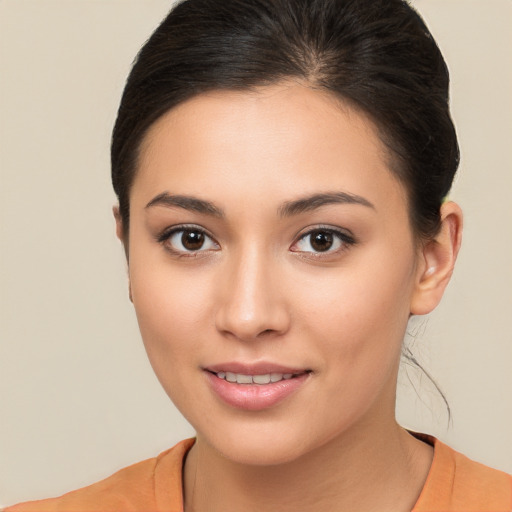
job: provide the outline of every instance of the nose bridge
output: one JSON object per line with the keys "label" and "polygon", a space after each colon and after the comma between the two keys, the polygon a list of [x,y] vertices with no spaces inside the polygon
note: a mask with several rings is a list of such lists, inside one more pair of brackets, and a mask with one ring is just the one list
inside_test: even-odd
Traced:
{"label": "nose bridge", "polygon": [[229,333],[242,340],[254,339],[263,334],[282,333],[288,328],[289,319],[283,297],[279,294],[277,260],[255,243],[251,243],[230,256],[226,262],[226,272],[222,277],[223,281],[221,302],[218,306],[217,317],[217,328],[224,333]]}

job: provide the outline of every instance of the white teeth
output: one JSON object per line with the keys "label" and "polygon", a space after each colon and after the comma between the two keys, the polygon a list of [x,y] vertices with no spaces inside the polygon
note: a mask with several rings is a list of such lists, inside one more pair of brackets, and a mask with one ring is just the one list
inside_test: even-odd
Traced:
{"label": "white teeth", "polygon": [[270,374],[266,374],[264,375],[254,375],[252,378],[253,382],[257,384],[267,384],[271,382],[271,376]]}
{"label": "white teeth", "polygon": [[225,378],[228,382],[232,382],[233,383],[237,382],[237,377],[235,373],[230,372],[226,372],[226,374]]}
{"label": "white teeth", "polygon": [[294,377],[292,373],[285,374],[279,373],[271,373],[267,374],[255,375],[238,374],[231,372],[225,372],[221,371],[217,373],[217,377],[225,380],[231,383],[246,384],[257,384],[261,385],[278,382],[282,380],[288,380]]}
{"label": "white teeth", "polygon": [[240,384],[249,384],[253,383],[253,379],[252,376],[248,375],[241,374],[237,374],[236,377],[236,382]]}

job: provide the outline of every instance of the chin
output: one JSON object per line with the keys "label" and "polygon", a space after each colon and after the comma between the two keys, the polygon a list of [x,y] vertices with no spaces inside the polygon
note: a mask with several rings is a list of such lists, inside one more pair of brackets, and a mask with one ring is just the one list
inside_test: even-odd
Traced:
{"label": "chin", "polygon": [[221,424],[216,432],[207,431],[202,434],[198,432],[198,439],[203,441],[226,459],[237,464],[256,466],[273,466],[286,464],[295,461],[329,442],[332,436],[325,432],[323,436],[318,433],[312,439],[310,429],[300,429],[297,421],[294,425],[279,425],[272,422],[255,422],[251,424],[237,424],[230,428],[222,428]]}
{"label": "chin", "polygon": [[215,447],[220,454],[227,459],[238,464],[254,466],[276,466],[286,464],[294,461],[304,455],[300,445],[287,443],[279,441],[252,442],[245,440],[240,440],[240,442],[227,442]]}

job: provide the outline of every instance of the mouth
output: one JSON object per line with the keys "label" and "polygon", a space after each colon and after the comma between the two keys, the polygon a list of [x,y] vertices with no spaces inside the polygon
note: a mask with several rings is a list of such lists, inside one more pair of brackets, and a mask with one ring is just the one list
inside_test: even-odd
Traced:
{"label": "mouth", "polygon": [[252,364],[226,363],[226,364],[203,368],[207,376],[212,391],[222,402],[236,409],[244,409],[250,411],[257,411],[271,408],[276,406],[293,395],[305,386],[310,380],[310,376],[313,372],[308,369],[294,369],[278,365],[262,363],[258,364]]}
{"label": "mouth", "polygon": [[243,384],[250,385],[250,384],[263,385],[279,382],[283,380],[289,380],[310,372],[310,369],[295,373],[283,373],[275,372],[251,375],[251,374],[236,373],[227,371],[211,372],[219,378],[231,383]]}

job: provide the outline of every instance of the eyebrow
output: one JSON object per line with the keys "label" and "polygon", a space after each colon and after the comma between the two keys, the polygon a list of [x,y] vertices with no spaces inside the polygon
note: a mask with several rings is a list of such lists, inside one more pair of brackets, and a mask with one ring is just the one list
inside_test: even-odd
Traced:
{"label": "eyebrow", "polygon": [[207,215],[222,218],[224,217],[224,212],[212,203],[208,201],[189,196],[179,195],[172,195],[167,192],[163,192],[155,197],[146,205],[146,209],[156,206],[173,207],[177,207]]}
{"label": "eyebrow", "polygon": [[[361,205],[370,208],[375,209],[374,205],[366,199],[357,195],[344,192],[332,192],[328,193],[320,193],[286,202],[278,209],[278,214],[282,217],[287,217],[314,210],[326,205],[333,204],[352,204]],[[146,209],[156,206],[173,207],[177,207],[207,215],[221,218],[225,217],[223,210],[212,203],[208,201],[191,196],[177,195],[172,195],[167,192],[164,192],[154,197],[146,206]]]}
{"label": "eyebrow", "polygon": [[287,217],[314,210],[326,205],[335,204],[350,204],[361,205],[370,208],[375,209],[375,206],[368,200],[360,196],[344,192],[330,192],[317,194],[284,203],[278,210],[279,214],[283,217]]}

